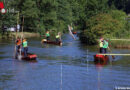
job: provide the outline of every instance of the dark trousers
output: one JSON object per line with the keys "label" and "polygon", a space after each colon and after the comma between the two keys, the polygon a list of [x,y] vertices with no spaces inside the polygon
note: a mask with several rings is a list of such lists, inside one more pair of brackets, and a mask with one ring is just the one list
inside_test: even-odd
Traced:
{"label": "dark trousers", "polygon": [[107,53],[107,48],[104,48],[104,53]]}
{"label": "dark trousers", "polygon": [[24,47],[24,56],[27,57],[28,47]]}
{"label": "dark trousers", "polygon": [[17,45],[17,52],[21,51],[20,50],[20,45]]}
{"label": "dark trousers", "polygon": [[59,42],[61,40],[58,38],[56,38],[56,42]]}
{"label": "dark trousers", "polygon": [[102,48],[101,47],[99,52],[101,53],[104,53],[104,49]]}
{"label": "dark trousers", "polygon": [[16,56],[20,53],[20,49],[21,47],[22,46],[18,45],[16,47]]}
{"label": "dark trousers", "polygon": [[100,53],[107,53],[107,48],[100,48]]}
{"label": "dark trousers", "polygon": [[47,41],[50,40],[50,37],[46,37]]}

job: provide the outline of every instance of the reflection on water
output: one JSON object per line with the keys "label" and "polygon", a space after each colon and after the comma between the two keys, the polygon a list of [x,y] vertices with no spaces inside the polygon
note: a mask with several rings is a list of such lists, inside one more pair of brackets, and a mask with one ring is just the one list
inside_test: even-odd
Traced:
{"label": "reflection on water", "polygon": [[[130,80],[129,81],[130,75],[130,57],[115,56],[117,57],[114,61],[110,60],[107,64],[94,63],[93,60],[94,60],[93,55],[97,53],[97,49],[96,47],[92,47],[81,45],[78,40],[74,41],[69,35],[65,35],[63,38],[63,47],[51,45],[41,45],[40,40],[42,39],[28,39],[29,43],[29,51],[32,53],[36,53],[38,56],[37,62],[31,62],[21,61],[13,59],[13,55],[14,49],[13,41],[0,41],[0,90],[31,90],[62,90],[74,90],[112,90],[117,86],[125,86],[123,87],[129,86]],[[130,51],[128,50],[123,50],[113,49],[114,54],[115,53],[130,53]],[[112,59],[111,56],[110,59]]]}

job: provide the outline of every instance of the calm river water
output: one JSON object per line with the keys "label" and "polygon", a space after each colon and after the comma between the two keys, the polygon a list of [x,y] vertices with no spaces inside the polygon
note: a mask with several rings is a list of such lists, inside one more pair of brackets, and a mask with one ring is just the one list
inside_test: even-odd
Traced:
{"label": "calm river water", "polygon": [[[116,56],[116,58],[113,62],[111,57],[109,58],[111,58],[110,62],[106,65],[95,65],[93,61],[93,55],[97,53],[97,47],[91,47],[83,45],[82,46],[78,40],[74,41],[71,36],[67,35],[63,35],[63,47],[51,45],[41,45],[41,42],[40,44],[41,39],[34,38],[32,39],[28,39],[29,47],[29,52],[34,53],[38,55],[37,62],[33,62],[21,61],[13,59],[14,45],[14,41],[0,41],[0,90],[113,90],[120,87],[130,87],[130,56]],[[114,54],[115,53],[130,53],[130,50],[126,50],[112,49]]]}

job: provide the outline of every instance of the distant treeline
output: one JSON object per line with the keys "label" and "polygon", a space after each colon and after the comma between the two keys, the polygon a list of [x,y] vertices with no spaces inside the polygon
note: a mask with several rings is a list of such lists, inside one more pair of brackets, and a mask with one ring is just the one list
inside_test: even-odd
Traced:
{"label": "distant treeline", "polygon": [[[81,34],[80,33],[81,41],[84,42],[88,42],[88,38],[90,40],[90,44],[92,44],[92,39],[95,44],[95,38],[104,35],[110,36],[111,32],[116,32],[111,35],[116,36],[116,33],[119,34],[125,31],[127,27],[123,26],[124,24],[128,23],[124,21],[126,16],[126,14],[130,13],[129,6],[130,8],[130,1],[126,0],[3,0],[6,9],[13,9],[14,7],[14,12],[8,12],[5,14],[0,14],[0,26],[1,28],[3,24],[9,27],[16,25],[17,19],[17,13],[13,13],[19,10],[20,14],[19,21],[20,25],[22,25],[22,20],[24,15],[24,29],[25,31],[34,32],[38,32],[42,34],[47,30],[49,30],[56,33],[60,31],[61,32],[67,32],[68,27],[66,26],[71,23],[74,29],[75,30],[80,30]],[[124,31],[117,31],[117,29],[121,29]]]}

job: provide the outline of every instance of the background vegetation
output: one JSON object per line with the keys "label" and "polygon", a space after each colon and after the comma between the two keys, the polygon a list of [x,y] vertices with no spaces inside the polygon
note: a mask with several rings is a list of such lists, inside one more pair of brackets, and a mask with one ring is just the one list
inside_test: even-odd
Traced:
{"label": "background vegetation", "polygon": [[[130,27],[130,22],[129,24],[127,19],[126,21],[127,15],[129,12],[130,14],[130,1],[128,0],[0,0],[4,2],[5,8],[9,11],[5,14],[1,14],[0,12],[0,27],[2,31],[2,25],[6,25],[7,27],[16,26],[17,16],[16,10],[20,12],[19,21],[20,25],[22,25],[22,21],[23,15],[25,20],[24,27],[24,31],[31,32],[38,32],[41,34],[45,34],[46,29],[51,31],[51,33],[64,32],[68,32],[67,28],[68,29],[67,25],[72,23],[74,29],[80,31],[80,34],[79,34],[81,42],[88,44],[96,44],[96,39],[100,37],[101,36],[108,38],[112,37],[113,38],[127,38],[129,37]],[[15,12],[12,12],[8,10],[13,8]]]}

